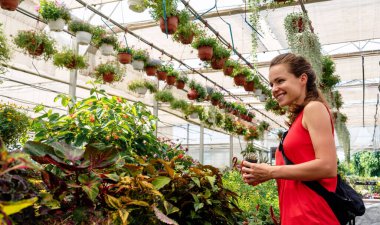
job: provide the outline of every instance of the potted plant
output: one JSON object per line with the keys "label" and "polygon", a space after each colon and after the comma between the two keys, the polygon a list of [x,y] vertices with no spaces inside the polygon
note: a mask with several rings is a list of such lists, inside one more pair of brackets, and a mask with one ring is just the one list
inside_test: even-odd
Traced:
{"label": "potted plant", "polygon": [[166,80],[167,76],[167,75],[170,71],[174,70],[173,66],[172,64],[168,64],[166,65],[162,65],[158,68],[157,69],[157,78],[158,80],[162,80],[162,81]]}
{"label": "potted plant", "polygon": [[211,102],[213,106],[218,106],[220,101],[221,101],[224,99],[224,95],[221,92],[215,91],[211,94]]}
{"label": "potted plant", "polygon": [[148,89],[151,93],[153,93],[157,92],[157,88],[156,85],[149,81],[145,80],[133,80],[128,84],[128,88],[129,90],[141,95],[145,95]]}
{"label": "potted plant", "polygon": [[228,60],[224,63],[223,70],[224,75],[229,76],[231,76],[233,73],[234,69],[238,69],[240,66],[238,62],[234,60]]}
{"label": "potted plant", "polygon": [[150,59],[146,62],[145,63],[144,68],[147,75],[150,76],[155,76],[157,71],[157,68],[161,65],[161,61],[159,60],[154,59]]}
{"label": "potted plant", "polygon": [[121,68],[119,63],[117,62],[106,62],[108,63],[104,63],[97,66],[95,70],[95,78],[96,76],[97,80],[101,80],[105,83],[111,83],[116,82],[121,80],[125,71],[123,68]]}
{"label": "potted plant", "polygon": [[133,69],[138,70],[142,70],[144,69],[144,65],[147,61],[149,57],[149,56],[146,50],[138,49],[136,50],[134,50],[132,54],[132,63]]}
{"label": "potted plant", "polygon": [[128,0],[129,9],[137,13],[141,13],[144,12],[147,7],[144,0]]}
{"label": "potted plant", "polygon": [[291,13],[286,16],[284,24],[285,24],[286,28],[286,30],[291,30],[296,33],[302,33],[305,29],[305,23],[310,22],[302,12],[293,12],[295,13]]}
{"label": "potted plant", "polygon": [[114,51],[114,49],[117,49],[118,45],[117,41],[118,41],[116,37],[112,35],[107,35],[100,37],[100,39],[96,42],[97,46],[100,50],[102,55],[109,56],[107,55],[112,55]]}
{"label": "potted plant", "polygon": [[0,0],[0,4],[2,9],[12,11],[16,10],[18,6],[23,0]]}
{"label": "potted plant", "polygon": [[202,114],[204,110],[202,106],[198,105],[190,104],[187,108],[184,113],[185,113],[185,117],[190,117],[192,119],[196,119]]}
{"label": "potted plant", "polygon": [[183,112],[185,112],[187,109],[189,105],[186,101],[182,99],[178,100],[174,99],[176,100],[171,101],[170,104],[170,108],[175,110],[179,109],[180,110]]}
{"label": "potted plant", "polygon": [[245,91],[249,92],[252,91],[252,92],[255,91],[255,87],[259,85],[260,83],[259,79],[257,75],[250,74],[246,79],[244,83],[244,87]]}
{"label": "potted plant", "polygon": [[118,61],[122,64],[127,64],[131,63],[132,59],[132,54],[133,50],[131,48],[127,47],[118,47],[117,50],[118,53],[117,56]]}
{"label": "potted plant", "polygon": [[96,52],[98,49],[98,43],[100,42],[101,38],[105,36],[106,34],[106,32],[102,27],[98,26],[94,26],[92,30],[92,37],[91,44],[88,51],[92,53],[92,54],[96,54]]}
{"label": "potted plant", "polygon": [[206,97],[207,93],[206,94],[206,89],[200,84],[196,82],[194,81],[196,80],[190,80],[192,81],[189,84],[190,91],[189,89],[187,96],[189,100],[195,100],[199,102],[203,101]]}
{"label": "potted plant", "polygon": [[213,53],[213,48],[216,46],[217,42],[215,38],[200,36],[192,43],[192,47],[198,49],[198,57],[203,61],[207,61],[212,59]]}
{"label": "potted plant", "polygon": [[69,12],[65,5],[56,1],[40,0],[40,5],[38,11],[42,18],[46,20],[51,31],[62,31],[65,25],[69,21],[71,17]]}
{"label": "potted plant", "polygon": [[91,43],[93,28],[90,24],[83,21],[71,21],[69,24],[68,28],[71,32],[75,33],[76,38],[76,42],[81,45],[87,45]]}
{"label": "potted plant", "polygon": [[266,99],[265,108],[265,110],[270,111],[272,111],[274,114],[279,115],[283,115],[287,112],[286,111],[285,109],[280,107],[277,101],[271,97],[270,97]]}
{"label": "potted plant", "polygon": [[179,75],[176,79],[176,85],[177,89],[184,89],[185,85],[188,81],[188,76],[187,78],[186,74],[181,74],[183,75]]}
{"label": "potted plant", "polygon": [[174,100],[174,96],[173,95],[170,91],[166,90],[162,90],[164,91],[158,91],[155,95],[155,100],[158,101],[166,103],[169,103]]}
{"label": "potted plant", "polygon": [[25,113],[20,110],[22,109],[16,106],[17,105],[0,103],[0,136],[4,142],[7,147],[14,147],[17,143],[26,141],[28,137],[28,132],[30,125],[30,119]]}
{"label": "potted plant", "polygon": [[176,81],[176,79],[179,75],[179,72],[175,70],[172,70],[168,72],[166,79],[166,83],[169,85],[174,85]]}
{"label": "potted plant", "polygon": [[71,70],[74,69],[83,69],[87,67],[88,65],[84,57],[74,53],[72,50],[65,49],[64,51],[57,53],[55,53],[53,57],[53,61],[54,65],[62,68],[63,67],[64,67]]}
{"label": "potted plant", "polygon": [[10,47],[7,41],[6,35],[4,33],[2,27],[1,29],[2,24],[0,23],[0,74],[2,74],[6,71],[5,70],[1,64],[5,64],[10,60],[11,54]]}
{"label": "potted plant", "polygon": [[13,40],[14,42],[18,47],[23,49],[28,53],[33,56],[40,56],[43,54],[44,59],[47,60],[52,57],[52,56],[56,51],[54,47],[54,41],[46,35],[46,33],[39,31],[29,30],[31,31],[18,31],[17,35],[15,36]]}
{"label": "potted plant", "polygon": [[194,37],[198,37],[204,33],[200,28],[198,24],[194,22],[186,22],[188,23],[180,24],[178,27],[177,31],[174,33],[173,38],[176,41],[181,43],[185,45],[193,43],[192,42]]}
{"label": "potted plant", "polygon": [[251,75],[251,72],[248,68],[244,67],[243,67],[233,71],[232,77],[233,75],[235,85],[239,86],[243,86],[245,82],[246,78],[246,77]]}
{"label": "potted plant", "polygon": [[163,33],[172,34],[174,34],[177,29],[179,21],[179,13],[177,10],[177,0],[166,0],[164,5],[162,1],[158,0],[153,0],[155,1],[149,1],[148,6],[150,9],[150,13],[152,17],[155,21],[159,21],[160,25],[160,28]]}
{"label": "potted plant", "polygon": [[229,58],[231,54],[230,50],[227,49],[222,46],[220,45],[222,44],[216,44],[213,49],[213,56],[211,60],[211,67],[214,69],[221,69],[223,68],[226,61]]}

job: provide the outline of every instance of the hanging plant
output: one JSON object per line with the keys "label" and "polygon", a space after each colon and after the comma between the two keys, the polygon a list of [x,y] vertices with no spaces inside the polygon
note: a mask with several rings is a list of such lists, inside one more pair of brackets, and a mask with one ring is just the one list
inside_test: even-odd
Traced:
{"label": "hanging plant", "polygon": [[224,65],[223,67],[223,71],[224,75],[229,76],[231,76],[233,73],[234,69],[239,69],[240,65],[237,61],[233,60],[227,60]]}
{"label": "hanging plant", "polygon": [[189,117],[193,119],[196,119],[202,115],[204,111],[204,109],[203,107],[199,105],[189,104],[185,111],[184,112],[186,118]]}
{"label": "hanging plant", "polygon": [[83,45],[87,45],[91,43],[93,28],[90,24],[83,21],[71,21],[68,26],[69,31],[75,33],[76,41],[79,44]]}
{"label": "hanging plant", "polygon": [[178,76],[179,76],[179,72],[175,70],[171,70],[173,71],[168,72],[166,79],[167,84],[170,85],[174,85]]}
{"label": "hanging plant", "polygon": [[221,69],[223,68],[226,61],[227,61],[231,54],[231,51],[225,48],[220,44],[217,44],[213,49],[213,55],[211,61],[211,67],[214,69]]}
{"label": "hanging plant", "polygon": [[13,40],[16,45],[20,48],[24,49],[26,53],[27,53],[35,57],[43,55],[44,60],[49,60],[56,51],[54,47],[55,41],[50,38],[46,35],[46,33],[39,31],[29,30],[31,31],[18,31],[17,35],[15,36]]}
{"label": "hanging plant", "polygon": [[178,100],[176,99],[170,102],[170,108],[176,110],[182,110],[180,111],[185,112],[187,109],[189,105],[185,100],[182,99]]}
{"label": "hanging plant", "polygon": [[218,103],[224,99],[224,97],[223,93],[216,91],[214,91],[211,95],[210,99],[212,104],[212,105],[216,106],[220,104]]}
{"label": "hanging plant", "polygon": [[118,62],[106,62],[108,63],[104,63],[97,66],[95,70],[95,78],[96,76],[97,80],[101,80],[105,83],[111,83],[119,81],[121,81],[125,71],[126,70],[122,68]]}
{"label": "hanging plant", "polygon": [[339,76],[334,74],[335,72],[335,65],[333,60],[328,56],[324,56],[322,59],[322,73],[321,78],[319,84],[319,86],[326,94],[331,93],[331,89],[340,82],[340,78]]}
{"label": "hanging plant", "polygon": [[245,67],[241,67],[241,68],[234,70],[233,74],[231,75],[233,76],[235,85],[239,86],[243,86],[246,80],[246,78],[252,74],[250,70],[251,69],[249,69]]}
{"label": "hanging plant", "polygon": [[189,23],[180,24],[177,29],[173,36],[173,40],[174,40],[181,43],[185,45],[190,44],[192,43],[193,39],[198,37],[204,35],[204,31],[200,28],[199,24],[198,24],[194,22],[187,22]]}
{"label": "hanging plant", "polygon": [[191,80],[191,83],[190,81],[189,86],[190,90],[189,90],[187,95],[189,100],[195,100],[199,102],[203,101],[206,97],[207,93],[205,88],[200,84],[196,82],[194,81],[196,80]]}
{"label": "hanging plant", "polygon": [[118,47],[117,50],[118,53],[117,56],[118,61],[122,64],[127,64],[131,63],[132,59],[132,52],[133,52],[131,48],[127,47]]}
{"label": "hanging plant", "polygon": [[59,3],[58,1],[54,1],[40,0],[40,5],[38,11],[42,18],[46,20],[48,23],[49,27],[51,31],[62,31],[64,27],[64,25],[70,21],[71,17],[69,11],[66,7],[64,3]]}
{"label": "hanging plant", "polygon": [[177,89],[184,89],[185,86],[188,81],[188,78],[186,74],[181,74],[183,75],[179,75],[176,79],[176,85]]}
{"label": "hanging plant", "polygon": [[71,50],[66,49],[66,50],[63,51],[58,53],[55,53],[53,57],[53,64],[58,67],[64,67],[71,70],[74,69],[83,69],[88,67],[88,65],[84,57],[77,54],[76,54]]}
{"label": "hanging plant", "polygon": [[111,55],[114,53],[114,49],[117,49],[118,47],[118,41],[116,37],[112,35],[106,35],[99,38],[96,44],[96,45],[100,50],[102,54],[106,56]]}
{"label": "hanging plant", "polygon": [[287,112],[286,111],[285,109],[280,107],[277,101],[271,97],[270,97],[268,98],[267,99],[265,105],[265,110],[270,111],[272,111],[274,114],[279,115],[283,115]]}
{"label": "hanging plant", "polygon": [[5,10],[14,11],[16,10],[18,6],[23,0],[1,0],[0,2],[1,8]]}
{"label": "hanging plant", "polygon": [[138,70],[143,70],[144,68],[145,63],[148,61],[149,55],[147,51],[145,50],[139,49],[137,49],[133,51],[132,56],[132,63],[133,69]]}
{"label": "hanging plant", "polygon": [[174,100],[174,96],[173,95],[170,91],[166,90],[162,90],[164,91],[158,91],[155,95],[155,100],[158,101],[166,103],[169,103],[173,101]]}
{"label": "hanging plant", "polygon": [[94,27],[93,26],[92,33],[92,37],[91,44],[97,48],[99,47],[98,44],[101,40],[102,37],[106,36],[106,32],[102,27],[98,26]]}
{"label": "hanging plant", "polygon": [[[158,0],[153,0],[155,1],[150,1],[148,2],[148,6],[150,9],[150,14],[155,21],[160,21],[160,27],[162,32],[170,34],[174,34],[177,29],[179,21],[179,13],[177,9],[177,4],[178,0],[167,0],[165,1],[165,5],[163,5],[163,2]],[[165,19],[166,21],[167,28],[165,25]]]}
{"label": "hanging plant", "polygon": [[161,63],[161,61],[159,60],[149,60],[145,63],[144,67],[145,71],[148,76],[155,76],[156,74],[157,68],[160,67]]}
{"label": "hanging plant", "polygon": [[166,80],[168,73],[174,70],[173,66],[172,64],[169,64],[165,65],[161,65],[157,70],[157,76],[158,80],[162,80],[162,81]]}
{"label": "hanging plant", "polygon": [[255,91],[255,86],[258,86],[258,83],[260,83],[258,76],[251,74],[250,76],[246,77],[246,79],[244,83],[244,90],[248,92],[252,92]]}
{"label": "hanging plant", "polygon": [[11,53],[9,45],[7,41],[6,35],[5,35],[1,26],[3,25],[0,22],[0,74],[1,74],[5,73],[6,69],[2,66],[2,64],[6,64],[10,59],[11,55]]}
{"label": "hanging plant", "polygon": [[192,46],[193,48],[198,49],[198,57],[203,61],[208,61],[212,59],[213,53],[213,49],[217,44],[217,42],[215,38],[214,38],[202,36],[199,37],[193,41]]}
{"label": "hanging plant", "polygon": [[150,92],[151,93],[156,93],[157,91],[157,87],[153,82],[145,80],[133,80],[128,84],[128,88],[129,90],[134,92],[138,94],[144,95],[148,89]]}
{"label": "hanging plant", "polygon": [[147,5],[145,1],[143,0],[128,0],[129,9],[137,13],[141,13],[144,12],[147,7]]}

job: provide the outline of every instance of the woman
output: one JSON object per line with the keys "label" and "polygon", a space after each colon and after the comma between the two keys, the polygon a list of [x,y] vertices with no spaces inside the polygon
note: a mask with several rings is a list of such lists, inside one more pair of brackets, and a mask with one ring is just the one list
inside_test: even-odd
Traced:
{"label": "woman", "polygon": [[285,165],[281,152],[276,151],[276,166],[271,166],[267,164],[257,164],[244,161],[242,169],[244,181],[249,184],[256,185],[271,179],[276,179],[278,185],[281,225],[312,225],[316,224],[339,225],[338,221],[330,207],[322,197],[305,185],[302,181],[318,180],[328,191],[335,191],[337,183],[337,159],[333,133],[333,125],[330,113],[326,103],[316,85],[316,75],[311,66],[304,58],[287,52],[276,57],[270,63],[269,78],[273,96],[278,102],[281,107],[288,106],[290,115],[289,130],[283,144],[285,154],[295,165]]}

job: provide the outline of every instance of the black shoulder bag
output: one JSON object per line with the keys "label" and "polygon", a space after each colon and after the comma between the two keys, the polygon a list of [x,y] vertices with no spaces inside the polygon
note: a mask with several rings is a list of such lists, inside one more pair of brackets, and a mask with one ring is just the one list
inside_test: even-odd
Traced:
{"label": "black shoulder bag", "polygon": [[[327,190],[317,181],[301,181],[306,185],[317,193],[322,197],[323,197],[330,207],[339,221],[341,225],[346,225],[347,223],[355,225],[355,216],[362,216],[365,212],[365,207],[361,197],[355,190],[342,180],[338,174],[337,181],[337,185],[335,193]],[[287,158],[284,152],[283,146],[283,142],[286,136],[288,131],[286,131],[283,135],[279,145],[279,150],[282,154],[284,161],[286,165],[290,165],[295,164]]]}

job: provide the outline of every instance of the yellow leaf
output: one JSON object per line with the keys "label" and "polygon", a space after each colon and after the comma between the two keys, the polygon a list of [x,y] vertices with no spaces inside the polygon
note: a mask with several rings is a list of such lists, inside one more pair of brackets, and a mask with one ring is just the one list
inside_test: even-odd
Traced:
{"label": "yellow leaf", "polygon": [[148,207],[150,206],[147,202],[143,201],[135,200],[133,200],[129,202],[128,201],[127,205],[135,205]]}
{"label": "yellow leaf", "polygon": [[[23,209],[28,207],[34,204],[38,199],[39,198],[35,197],[34,198],[23,200],[18,201],[14,202],[2,202],[2,211],[7,215],[11,215],[20,211]],[[1,219],[3,217],[1,216],[0,216]]]}
{"label": "yellow leaf", "polygon": [[121,219],[123,225],[127,225],[128,224],[128,220],[129,212],[127,210],[123,209],[119,209],[118,212]]}
{"label": "yellow leaf", "polygon": [[108,205],[117,209],[118,209],[122,208],[122,206],[119,200],[119,199],[116,198],[110,195],[106,195],[106,198],[105,199]]}

